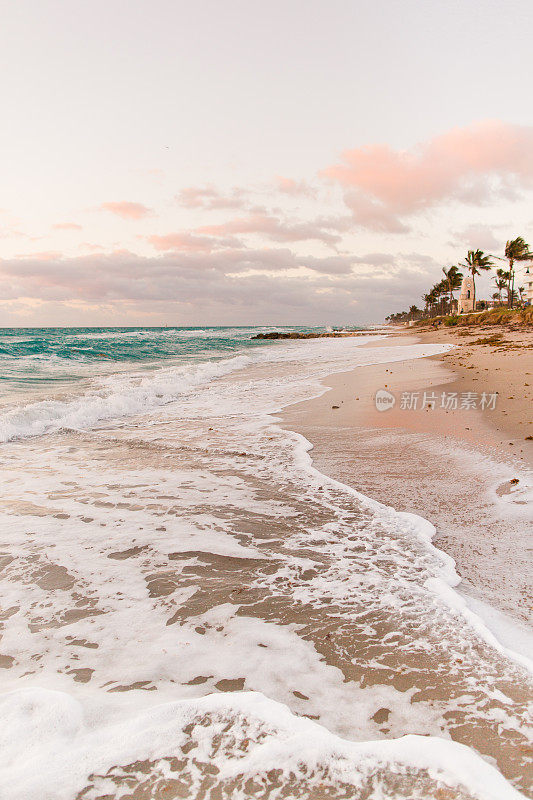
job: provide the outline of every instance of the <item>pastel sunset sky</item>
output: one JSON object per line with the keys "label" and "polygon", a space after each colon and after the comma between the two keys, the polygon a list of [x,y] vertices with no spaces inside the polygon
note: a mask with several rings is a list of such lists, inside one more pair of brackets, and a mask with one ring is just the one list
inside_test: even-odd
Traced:
{"label": "pastel sunset sky", "polygon": [[[459,262],[471,247],[502,255],[505,241],[520,234],[533,245],[533,116],[530,87],[533,65],[532,0],[267,0],[3,0],[0,39],[2,122],[0,126],[0,326],[82,325],[329,324],[380,321],[387,314],[421,302],[421,296],[441,275],[441,267]],[[481,297],[494,292],[487,278],[479,283]]]}

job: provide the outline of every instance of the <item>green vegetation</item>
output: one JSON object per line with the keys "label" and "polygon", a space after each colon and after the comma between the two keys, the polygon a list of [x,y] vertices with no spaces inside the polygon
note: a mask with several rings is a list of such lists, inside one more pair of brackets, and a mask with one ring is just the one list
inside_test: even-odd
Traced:
{"label": "green vegetation", "polygon": [[494,266],[489,255],[485,255],[483,251],[479,249],[475,250],[469,250],[465,261],[461,265],[471,273],[473,282],[474,294],[474,308],[475,306],[475,276],[484,271],[489,271]]}
{"label": "green vegetation", "polygon": [[516,326],[533,326],[533,306],[523,308],[495,308],[480,312],[475,312],[459,315],[444,315],[435,317],[428,320],[427,318],[418,320],[416,325],[439,324],[443,324],[448,327],[485,326],[498,325],[502,325],[511,327]]}
{"label": "green vegetation", "polygon": [[507,241],[505,249],[505,257],[509,262],[508,304],[511,309],[513,307],[514,297],[514,280],[515,276],[514,265],[515,261],[524,261],[533,259],[533,253],[529,251],[529,246],[522,237],[517,237],[516,239]]}
{"label": "green vegetation", "polygon": [[[442,268],[444,278],[435,284],[422,298],[424,302],[424,309],[419,309],[416,305],[412,305],[409,310],[392,314],[385,318],[389,323],[417,322],[428,319],[440,319],[448,326],[462,325],[464,319],[471,317],[471,313],[456,316],[457,304],[453,292],[461,287],[463,275],[459,268],[466,270],[472,277],[474,295],[473,299],[477,324],[508,324],[508,318],[501,315],[505,311],[512,312],[516,305],[519,310],[527,310],[525,297],[525,288],[520,286],[516,292],[514,287],[515,275],[514,262],[533,260],[533,254],[522,236],[506,242],[504,257],[486,254],[481,249],[469,250],[463,262],[457,265]],[[495,265],[492,259],[509,260],[509,270],[498,268],[493,279],[497,290],[492,296],[491,301],[476,301],[475,276],[491,270]],[[482,322],[486,317],[479,317],[479,312],[497,304],[499,306],[488,312],[490,320],[496,320],[495,312],[501,316],[501,321]],[[525,324],[530,324],[530,313],[524,316]],[[502,301],[502,291],[506,293],[505,301]],[[501,308],[505,304],[507,308]]]}
{"label": "green vegetation", "polygon": [[493,295],[493,298],[498,300],[501,304],[501,294],[503,290],[507,291],[507,300],[509,305],[510,297],[510,281],[511,275],[509,271],[506,271],[501,268],[496,270],[496,276],[493,280],[498,291],[497,291],[496,295]]}
{"label": "green vegetation", "polygon": [[453,308],[454,299],[453,296],[453,291],[460,288],[462,282],[463,274],[459,270],[457,266],[453,265],[447,269],[443,266],[442,271],[445,276],[444,282],[447,286],[449,294],[449,305],[450,309]]}

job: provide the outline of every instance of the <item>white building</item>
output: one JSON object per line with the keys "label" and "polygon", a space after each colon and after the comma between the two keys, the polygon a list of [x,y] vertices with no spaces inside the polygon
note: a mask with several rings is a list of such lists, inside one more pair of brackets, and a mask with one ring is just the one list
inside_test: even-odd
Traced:
{"label": "white building", "polygon": [[474,282],[472,276],[468,275],[463,276],[458,304],[458,310],[459,314],[466,313],[474,311],[475,294],[474,289]]}
{"label": "white building", "polygon": [[525,298],[527,302],[531,305],[533,305],[533,272],[530,267],[526,267],[524,279],[524,285],[526,290],[525,294]]}

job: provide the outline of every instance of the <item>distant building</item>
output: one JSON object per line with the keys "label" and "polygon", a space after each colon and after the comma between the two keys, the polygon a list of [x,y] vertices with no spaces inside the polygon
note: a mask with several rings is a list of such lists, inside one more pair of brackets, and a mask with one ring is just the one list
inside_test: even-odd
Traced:
{"label": "distant building", "polygon": [[525,295],[526,302],[530,305],[533,305],[533,274],[530,273],[530,269],[531,268],[527,267],[525,277],[525,286],[526,290]]}
{"label": "distant building", "polygon": [[467,275],[463,277],[460,294],[458,302],[458,310],[459,314],[466,313],[474,311],[474,282],[472,276]]}

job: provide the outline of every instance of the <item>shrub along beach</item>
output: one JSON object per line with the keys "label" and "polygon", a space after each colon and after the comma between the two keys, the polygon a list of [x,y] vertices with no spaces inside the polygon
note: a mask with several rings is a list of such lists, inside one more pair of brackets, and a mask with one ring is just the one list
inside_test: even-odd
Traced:
{"label": "shrub along beach", "polygon": [[[505,248],[505,258],[486,254],[481,249],[469,250],[464,261],[459,264],[441,268],[444,275],[423,297],[424,308],[420,309],[413,304],[408,311],[394,313],[386,317],[387,321],[393,323],[412,321],[447,315],[454,315],[459,308],[453,293],[461,288],[465,273],[471,276],[473,285],[472,310],[481,311],[492,307],[500,309],[524,308],[532,303],[531,290],[533,283],[529,283],[530,291],[524,286],[515,287],[516,267],[517,262],[525,262],[533,260],[533,255],[529,246],[521,236],[507,242]],[[495,268],[493,282],[496,290],[490,299],[478,300],[475,293],[475,277],[487,272]],[[485,324],[490,324],[489,319],[498,319],[501,324],[514,318],[501,316],[492,318],[484,317]],[[508,261],[508,270],[495,266],[494,259]],[[527,321],[529,317],[514,317],[515,320]],[[526,275],[530,274],[527,268]]]}

